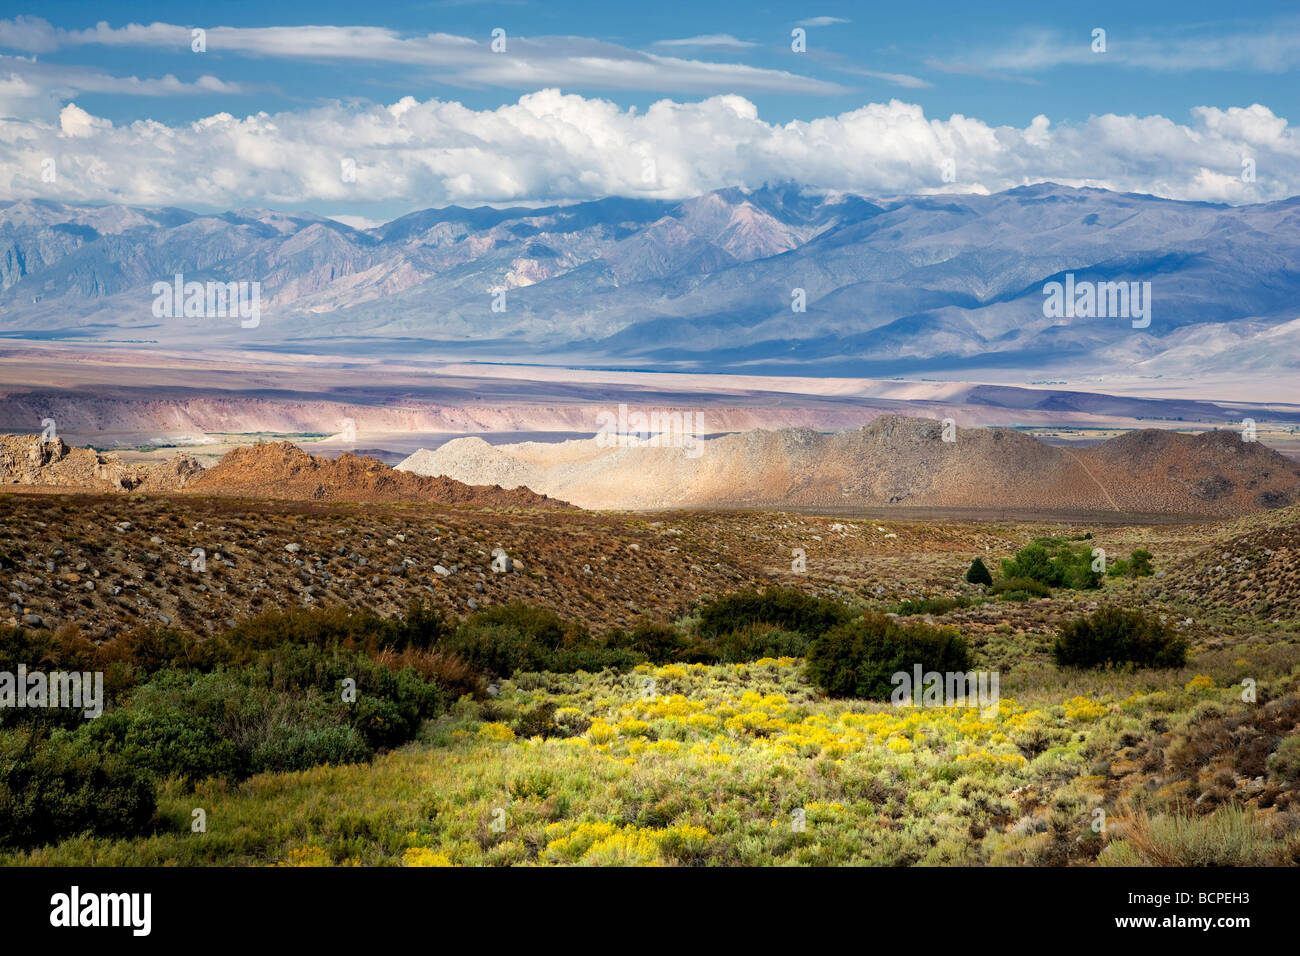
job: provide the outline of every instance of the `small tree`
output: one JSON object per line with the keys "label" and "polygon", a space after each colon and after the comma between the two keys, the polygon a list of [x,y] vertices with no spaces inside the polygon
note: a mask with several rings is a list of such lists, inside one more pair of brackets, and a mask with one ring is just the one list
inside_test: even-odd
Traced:
{"label": "small tree", "polygon": [[993,582],[991,574],[980,557],[976,557],[972,562],[968,570],[965,575],[965,580],[970,583],[991,586]]}

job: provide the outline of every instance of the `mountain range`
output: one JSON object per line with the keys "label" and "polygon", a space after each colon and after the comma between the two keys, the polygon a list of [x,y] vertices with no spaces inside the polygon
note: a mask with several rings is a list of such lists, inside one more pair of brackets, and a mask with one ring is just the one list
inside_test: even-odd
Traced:
{"label": "mountain range", "polygon": [[[1300,199],[1233,207],[1039,183],[995,194],[881,198],[822,193],[783,183],[757,190],[725,189],[683,201],[612,198],[566,206],[428,209],[364,230],[316,215],[245,209],[218,214],[25,200],[0,205],[0,335],[13,338],[146,343],[201,348],[218,345],[343,355],[438,354],[480,359],[644,368],[874,376],[1012,369],[1040,375],[1116,371],[1155,376],[1288,374],[1297,366],[1295,301],[1300,290]],[[252,329],[225,318],[157,318],[153,286],[182,274],[186,282],[260,282],[261,322]],[[1137,329],[1125,318],[1055,318],[1044,315],[1045,286],[1064,283],[1150,283],[1150,326]]]}

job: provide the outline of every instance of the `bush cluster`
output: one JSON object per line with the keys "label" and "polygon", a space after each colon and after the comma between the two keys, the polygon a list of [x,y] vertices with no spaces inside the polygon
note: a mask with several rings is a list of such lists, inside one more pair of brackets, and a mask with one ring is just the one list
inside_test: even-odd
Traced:
{"label": "bush cluster", "polygon": [[88,739],[77,739],[58,729],[47,737],[34,727],[0,734],[0,846],[27,848],[86,833],[110,837],[135,835],[146,832],[156,812],[156,788],[149,774],[120,756],[101,754]]}
{"label": "bush cluster", "polygon": [[1053,655],[1058,665],[1085,668],[1134,666],[1148,668],[1179,668],[1185,666],[1188,643],[1170,624],[1140,611],[1104,606],[1090,615],[1067,622],[1062,626],[1053,646]]}
{"label": "bush cluster", "polygon": [[748,591],[726,596],[705,605],[700,612],[699,635],[705,638],[712,638],[757,624],[766,624],[801,633],[809,637],[816,637],[849,619],[853,614],[846,606],[836,601],[813,597],[792,589],[770,588],[763,592]]}
{"label": "bush cluster", "polygon": [[1128,559],[1118,559],[1111,563],[1107,571],[1109,577],[1144,577],[1154,575],[1154,569],[1151,562],[1153,555],[1145,549],[1135,549]]}
{"label": "bush cluster", "polygon": [[931,597],[906,600],[898,604],[895,610],[899,615],[906,616],[929,614],[939,615],[947,613],[955,609],[963,609],[972,606],[972,600],[963,596],[957,597]]}
{"label": "bush cluster", "polygon": [[921,623],[903,624],[883,614],[868,613],[831,629],[811,641],[807,654],[807,675],[812,682],[832,697],[854,697],[872,699],[889,699],[894,688],[891,677],[900,671],[910,673],[918,663],[924,671],[965,672],[971,668],[971,652],[966,642],[955,629],[937,627]]}
{"label": "bush cluster", "polygon": [[1004,600],[1013,600],[1020,601],[1051,596],[1051,588],[1036,580],[1028,578],[1002,578],[991,589],[992,594]]}
{"label": "bush cluster", "polygon": [[1094,560],[1090,548],[1086,546],[1076,548],[1067,541],[1055,538],[1039,538],[1018,551],[1013,559],[1004,559],[1002,563],[1002,576],[1004,580],[1024,579],[1036,582],[1048,588],[1064,588],[1078,590],[1099,588],[1101,584],[1102,572],[1093,569]]}
{"label": "bush cluster", "polygon": [[[157,782],[173,775],[192,784],[212,776],[238,781],[258,772],[300,770],[319,764],[358,762],[413,738],[423,720],[443,710],[448,697],[436,675],[408,665],[392,666],[451,633],[442,616],[416,603],[406,617],[390,619],[329,609],[261,615],[221,635],[205,639],[176,629],[145,629],[98,647],[76,634],[10,629],[0,637],[0,669],[103,671],[110,708],[98,719],[86,720],[78,710],[6,708],[0,715],[6,729],[0,731],[0,845],[31,846],[84,833],[112,835],[146,832],[155,811]],[[355,695],[344,693],[346,678],[355,682]]]}
{"label": "bush cluster", "polygon": [[627,669],[645,658],[626,648],[592,638],[584,624],[565,620],[551,610],[515,603],[478,611],[466,618],[441,644],[441,648],[486,674],[506,678],[518,671],[547,671],[567,674],[581,670],[599,671],[607,667]]}

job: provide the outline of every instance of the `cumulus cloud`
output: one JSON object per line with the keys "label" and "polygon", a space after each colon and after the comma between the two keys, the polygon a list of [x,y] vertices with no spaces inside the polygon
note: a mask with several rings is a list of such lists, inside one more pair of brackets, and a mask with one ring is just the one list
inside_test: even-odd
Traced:
{"label": "cumulus cloud", "polygon": [[86,138],[98,131],[110,130],[112,126],[111,121],[95,117],[73,104],[69,104],[60,112],[60,131],[65,137],[78,138]]}
{"label": "cumulus cloud", "polygon": [[[0,123],[0,195],[209,207],[325,203],[362,210],[367,203],[440,204],[587,199],[613,195],[679,198],[726,186],[793,180],[820,188],[875,195],[995,191],[1041,180],[1155,194],[1173,198],[1235,202],[1261,201],[1300,194],[1300,148],[1285,119],[1261,105],[1228,109],[1198,107],[1184,124],[1162,116],[1094,116],[1084,123],[1055,126],[1042,115],[1023,128],[988,124],[959,114],[944,119],[927,117],[920,106],[893,100],[814,120],[775,124],[762,120],[754,103],[739,95],[716,96],[697,102],[658,101],[645,110],[625,109],[607,100],[544,89],[494,109],[474,110],[456,102],[408,97],[386,106],[336,103],[298,111],[237,117],[225,112],[179,126],[144,120],[115,126],[70,103],[55,120]],[[57,159],[58,183],[41,183],[39,172],[44,158]],[[1244,158],[1254,159],[1256,180],[1244,183],[1240,175]],[[944,169],[955,169],[956,182],[945,182]]]}

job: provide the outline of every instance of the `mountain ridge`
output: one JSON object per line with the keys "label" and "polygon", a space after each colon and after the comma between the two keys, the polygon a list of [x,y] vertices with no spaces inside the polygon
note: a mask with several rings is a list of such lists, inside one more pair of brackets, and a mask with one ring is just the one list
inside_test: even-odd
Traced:
{"label": "mountain ridge", "polygon": [[[89,342],[145,333],[163,343],[194,348],[228,344],[283,350],[309,340],[352,339],[360,350],[406,337],[415,351],[510,359],[524,352],[541,360],[714,370],[799,370],[808,375],[888,375],[930,369],[1020,368],[1037,375],[1121,369],[1149,374],[1185,375],[1245,368],[1292,371],[1300,356],[1277,345],[1300,287],[1300,198],[1237,207],[1039,183],[994,193],[880,198],[814,191],[789,183],[749,190],[730,187],[682,201],[612,198],[561,206],[422,210],[364,231],[309,213],[239,210],[218,214],[25,200],[0,205],[0,331],[16,337],[69,337]],[[152,313],[151,285],[180,273],[189,281],[261,282],[262,322],[252,331],[218,319],[158,320]],[[1145,331],[1115,319],[1052,320],[1043,315],[1043,286],[1069,273],[1082,282],[1152,282],[1153,322]],[[792,311],[795,290],[804,290],[806,312]]]}

